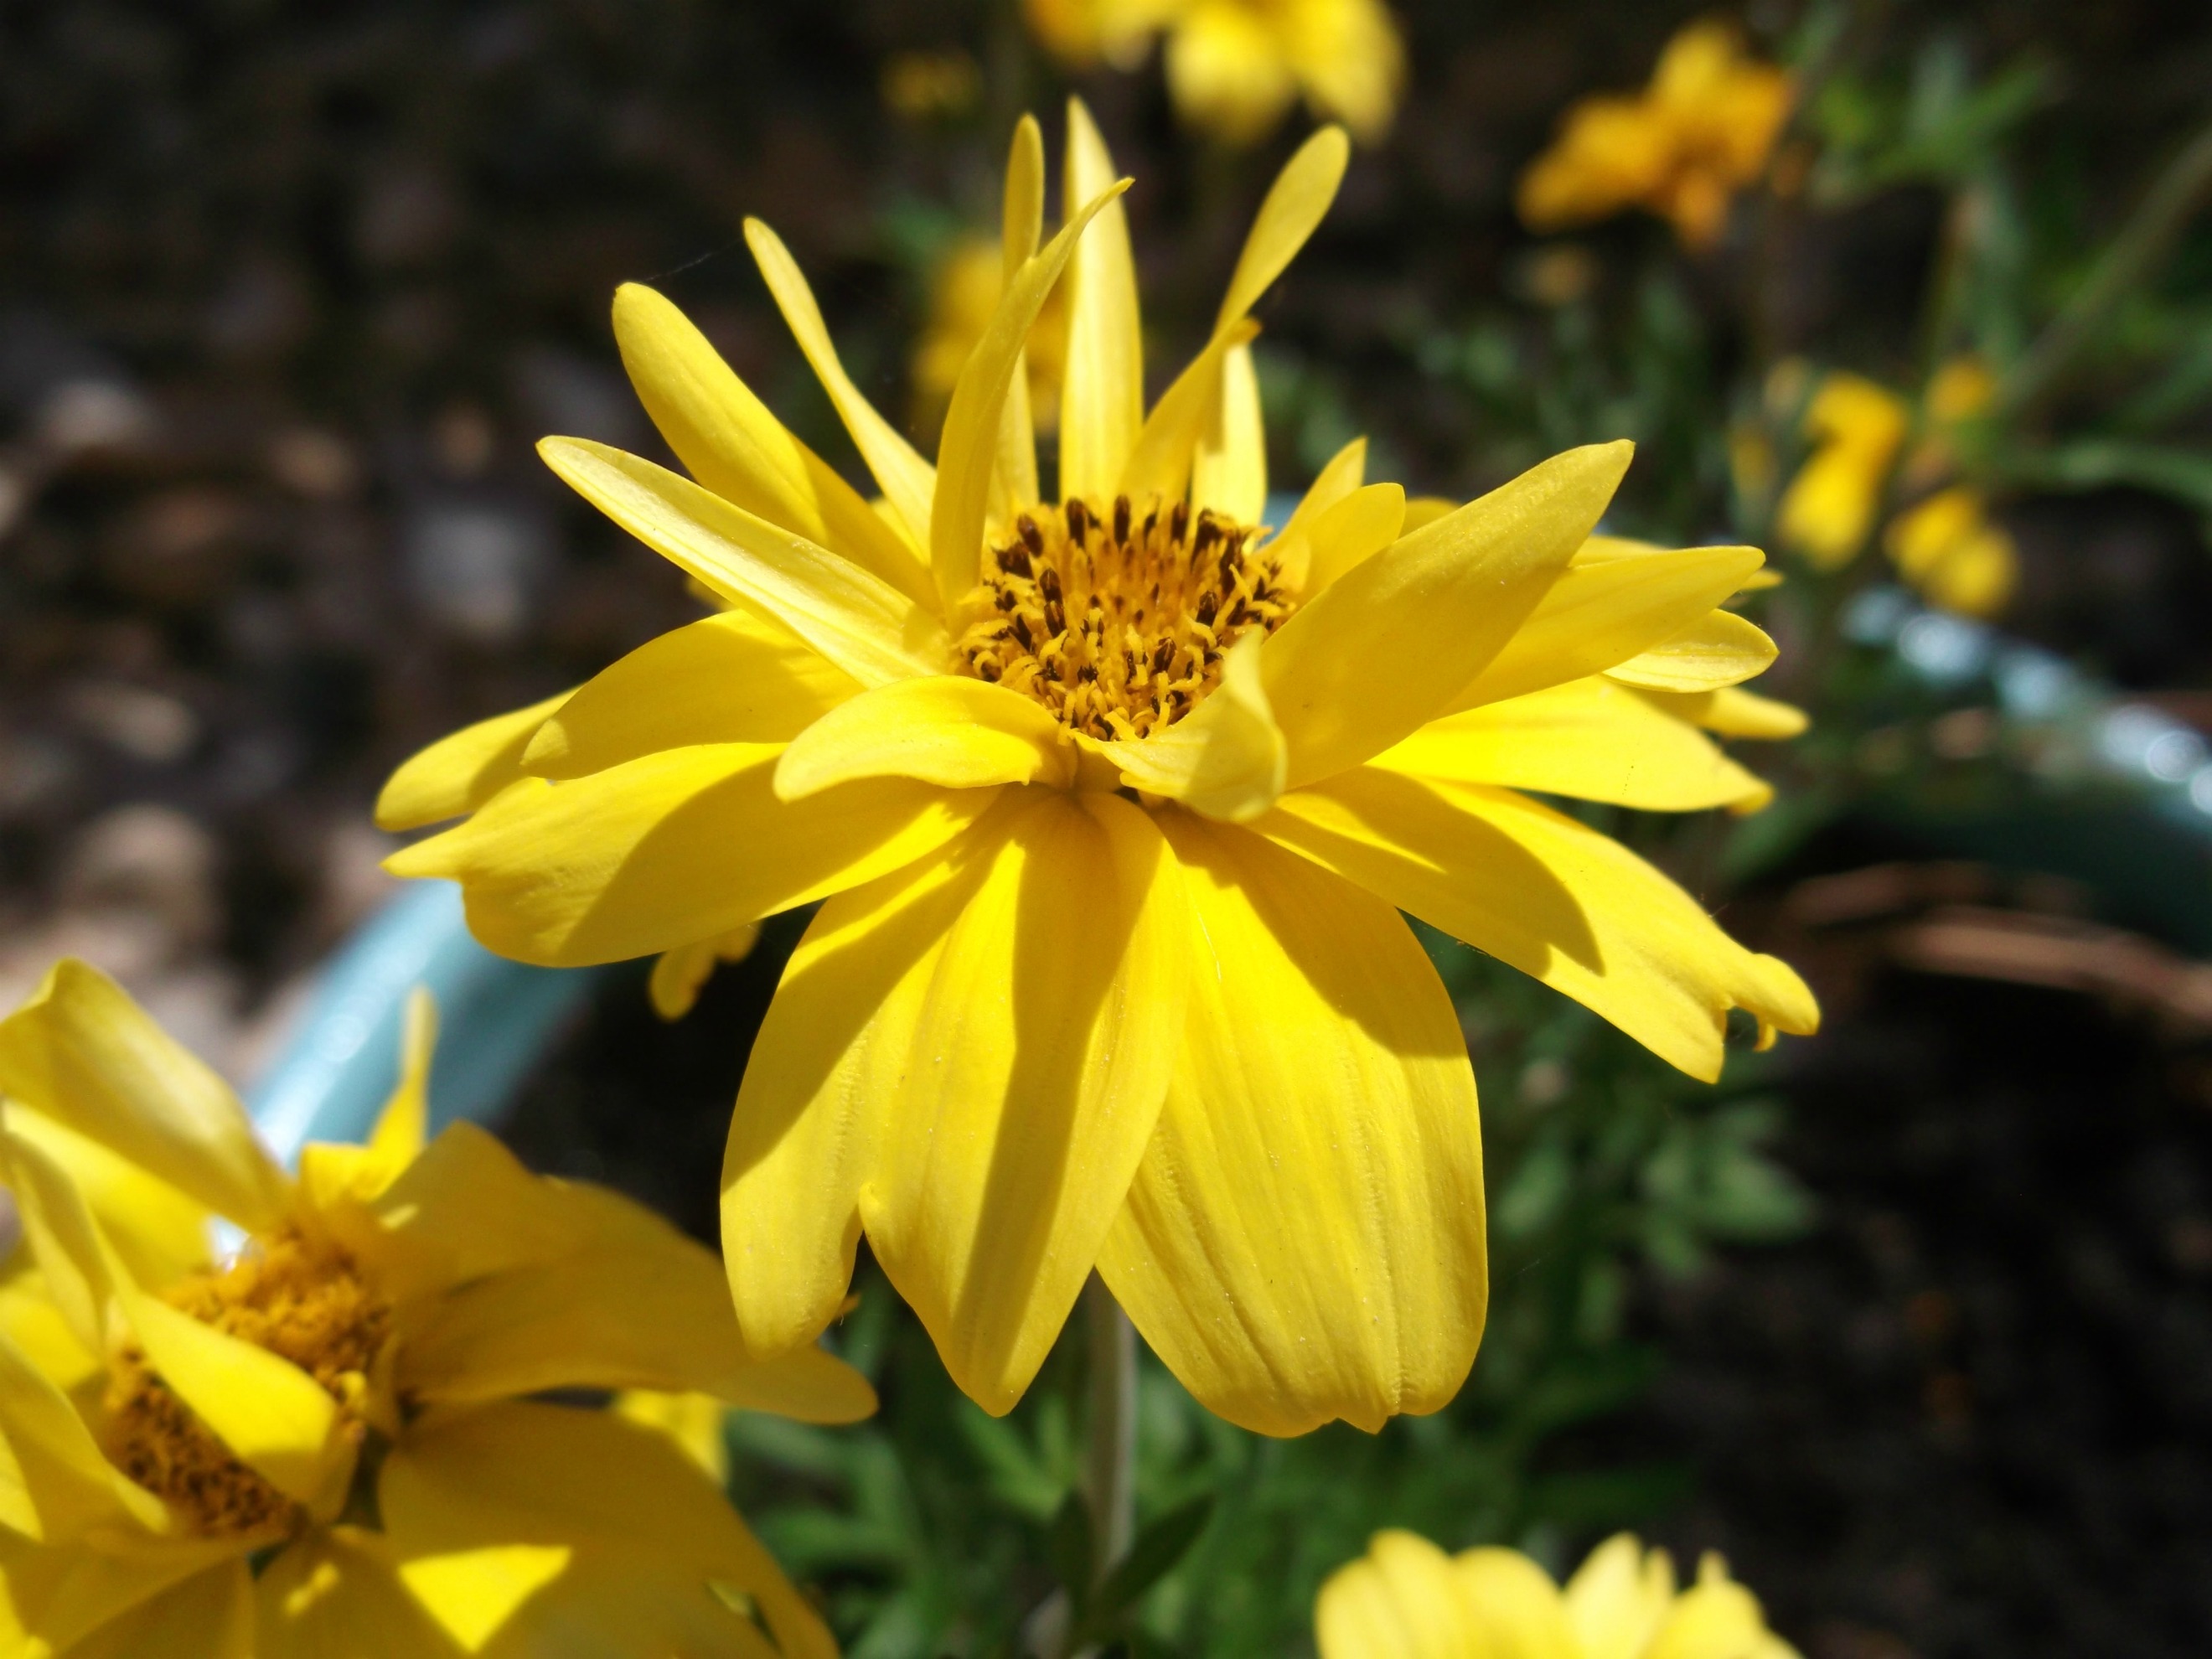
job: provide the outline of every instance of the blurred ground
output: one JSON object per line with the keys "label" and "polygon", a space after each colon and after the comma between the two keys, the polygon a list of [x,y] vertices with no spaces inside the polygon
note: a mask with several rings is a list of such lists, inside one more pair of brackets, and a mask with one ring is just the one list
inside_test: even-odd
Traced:
{"label": "blurred ground", "polygon": [[[760,5],[144,3],[71,0],[0,14],[0,1006],[64,951],[107,966],[234,1077],[250,1077],[319,956],[386,891],[367,807],[392,764],[458,723],[549,695],[693,611],[674,572],[568,501],[529,452],[550,430],[657,450],[618,373],[605,319],[617,281],[654,279],[689,309],[745,376],[829,453],[844,454],[741,252],[738,216],[769,218],[812,272],[855,374],[894,410],[920,300],[896,229],[931,203],[980,213],[993,191],[975,131],[900,123],[877,100],[885,52],[958,43],[1015,80],[970,121],[996,135],[1018,99],[1055,96],[995,21],[957,22],[917,0],[798,9]],[[1796,1053],[1790,1160],[1827,1206],[1816,1238],[1648,1297],[1643,1314],[1675,1363],[1642,1425],[1685,1449],[1703,1485],[1674,1540],[1723,1542],[1815,1656],[2201,1652],[2212,1638],[2212,1121],[2168,1045],[2087,998],[1882,972],[1830,1034]],[[1391,145],[1358,160],[1337,214],[1265,319],[1294,389],[1274,465],[1285,481],[1362,428],[1419,487],[1469,493],[1490,482],[1480,416],[1418,362],[1421,332],[1516,291],[1529,246],[1506,209],[1512,177],[1576,92],[1636,83],[1685,9],[1600,4],[1486,9],[1407,4],[1419,89]],[[667,1030],[619,981],[534,1088],[515,1134],[541,1163],[622,1182],[705,1232],[724,1115],[776,957],[721,976],[691,1023]],[[2009,625],[2197,711],[2212,690],[2212,580],[2199,524],[2151,498],[2114,491],[2021,513],[2027,581]],[[2133,179],[2212,83],[2212,27],[2197,8],[2108,1],[1935,8],[1991,58],[2033,44],[2064,69],[2069,114],[2055,143],[2085,192]],[[1139,191],[1130,199],[1157,331],[1179,345],[1200,328],[1271,160],[1182,155],[1152,76],[1087,86]],[[1933,206],[1907,192],[1836,224],[1818,259],[1774,278],[1773,324],[1788,337],[1884,339],[1909,312],[1934,240]],[[1589,238],[1602,270],[1637,246],[1625,226]]]}

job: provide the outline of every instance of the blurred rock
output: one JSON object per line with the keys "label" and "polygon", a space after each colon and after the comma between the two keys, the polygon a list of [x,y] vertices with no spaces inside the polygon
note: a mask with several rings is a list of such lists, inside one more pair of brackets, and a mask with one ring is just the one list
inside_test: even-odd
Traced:
{"label": "blurred rock", "polygon": [[64,693],[64,706],[81,728],[130,757],[155,764],[170,764],[185,757],[198,743],[201,732],[199,720],[182,701],[162,693],[117,681],[92,680],[76,683]]}
{"label": "blurred rock", "polygon": [[516,401],[533,435],[556,434],[583,437],[630,450],[641,449],[653,441],[635,393],[615,369],[548,344],[532,343],[516,354],[512,374]]}
{"label": "blurred rock", "polygon": [[364,259],[374,265],[394,267],[423,264],[434,259],[446,249],[460,222],[459,209],[446,183],[434,171],[419,165],[402,163],[382,171],[372,179],[360,207],[354,230],[355,246]]}
{"label": "blurred rock", "polygon": [[143,802],[114,809],[88,824],[59,871],[58,896],[64,910],[88,916],[121,912],[146,920],[159,938],[155,963],[168,963],[210,947],[220,936],[222,918],[216,888],[218,854],[212,835],[192,817],[171,807]]}
{"label": "blurred rock", "polygon": [[33,436],[41,447],[64,460],[92,452],[126,452],[146,447],[156,434],[161,422],[152,404],[133,387],[116,380],[84,379],[69,380],[55,387],[40,404],[33,424]]}
{"label": "blurred rock", "polygon": [[277,358],[298,346],[313,331],[315,308],[307,280],[294,263],[264,253],[246,257],[220,289],[208,308],[204,327],[208,345],[220,356],[244,362],[263,362]]}
{"label": "blurred rock", "polygon": [[269,442],[265,459],[270,473],[280,484],[310,500],[331,500],[351,495],[360,487],[362,468],[356,453],[341,436],[319,428],[296,426],[280,430]]}
{"label": "blurred rock", "polygon": [[160,605],[181,606],[203,603],[231,583],[243,552],[242,532],[247,518],[244,501],[233,492],[214,486],[195,485],[165,490],[147,499],[127,516],[103,553],[103,574],[126,596]]}
{"label": "blurred rock", "polygon": [[555,556],[550,529],[540,514],[526,505],[485,495],[442,496],[426,501],[413,513],[404,532],[404,553],[409,590],[418,605],[442,629],[471,642],[488,646],[511,642],[523,634]]}

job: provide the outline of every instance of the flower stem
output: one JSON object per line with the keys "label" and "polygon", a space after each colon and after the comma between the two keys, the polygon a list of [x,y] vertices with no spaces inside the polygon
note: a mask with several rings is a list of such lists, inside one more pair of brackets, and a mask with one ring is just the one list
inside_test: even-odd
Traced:
{"label": "flower stem", "polygon": [[1089,1328],[1091,1404],[1087,1467],[1087,1495],[1091,1514],[1096,1576],[1102,1577],[1127,1552],[1133,1534],[1137,1398],[1136,1338],[1132,1324],[1103,1282],[1095,1273],[1086,1285],[1085,1299]]}

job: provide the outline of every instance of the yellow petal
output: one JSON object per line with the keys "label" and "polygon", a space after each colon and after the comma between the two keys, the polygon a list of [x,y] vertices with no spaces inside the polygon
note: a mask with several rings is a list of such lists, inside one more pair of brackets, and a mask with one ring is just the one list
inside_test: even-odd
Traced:
{"label": "yellow petal", "polygon": [[1309,557],[1308,591],[1318,592],[1398,539],[1405,520],[1406,498],[1402,485],[1384,483],[1356,489],[1342,501],[1316,516],[1307,533],[1311,549]]}
{"label": "yellow petal", "polygon": [[1317,111],[1344,119],[1361,142],[1379,142],[1391,123],[1404,77],[1404,49],[1389,9],[1378,0],[1310,0],[1290,9],[1285,19],[1285,46],[1309,103]]}
{"label": "yellow petal", "polygon": [[1372,1432],[1394,1413],[1434,1412],[1455,1395],[1475,1357],[1486,1300],[1480,1141],[1474,1078],[1451,1001],[1403,920],[1370,895],[1246,834],[1167,812],[1160,820],[1183,867],[1192,913],[1193,994],[1165,1108],[1098,1267],[1147,1341],[1193,1394],[1214,1413],[1257,1432],[1292,1436],[1340,1417]]}
{"label": "yellow petal", "polygon": [[1267,493],[1265,435],[1259,386],[1249,344],[1231,344],[1222,358],[1218,392],[1206,424],[1202,428],[1192,461],[1191,499],[1194,507],[1212,509],[1243,525],[1258,525],[1263,517]]}
{"label": "yellow petal", "polygon": [[[437,1401],[481,1402],[574,1387],[709,1393],[736,1405],[781,1408],[811,1422],[847,1422],[871,1413],[875,1396],[858,1373],[819,1350],[800,1350],[769,1366],[755,1366],[741,1343],[721,1264],[714,1254],[638,1204],[607,1190],[532,1176],[486,1133],[454,1125],[429,1155],[444,1164],[398,1199],[395,1214],[420,1213],[442,1200],[447,1215],[420,1223],[404,1246],[423,1259],[443,1243],[442,1261],[409,1273],[418,1285],[437,1272],[447,1280],[436,1294],[421,1294],[396,1366],[395,1382],[410,1397]],[[514,1244],[494,1267],[479,1248],[434,1237],[440,1225],[502,1237]]]}
{"label": "yellow petal", "polygon": [[1745,618],[1726,611],[1714,610],[1686,629],[1606,671],[1609,677],[1627,684],[1661,691],[1684,692],[1710,691],[1733,685],[1764,672],[1779,653],[1769,635]]}
{"label": "yellow petal", "polygon": [[1815,1029],[1819,1012],[1801,979],[1780,960],[1751,952],[1729,938],[1679,886],[1607,836],[1507,790],[1414,780],[1369,768],[1288,795],[1255,827],[1406,910],[1575,998],[1680,1069],[1709,1082],[1718,1077],[1728,1009],[1742,1006],[1767,1026],[1802,1034]]}
{"label": "yellow petal", "polygon": [[580,776],[658,750],[709,742],[784,742],[860,689],[858,683],[778,623],[740,607],[660,635],[610,665],[577,690],[539,726],[523,755],[523,768],[531,774],[556,779]]}
{"label": "yellow petal", "polygon": [[1177,112],[1230,144],[1246,145],[1258,142],[1276,125],[1297,95],[1297,83],[1279,42],[1262,12],[1232,0],[1200,0],[1185,9],[1168,40],[1164,58],[1168,82]]}
{"label": "yellow petal", "polygon": [[1731,686],[1716,691],[1680,694],[1646,690],[1639,693],[1647,702],[1673,717],[1692,723],[1722,736],[1771,740],[1787,739],[1800,735],[1810,724],[1803,709]]}
{"label": "yellow petal", "polygon": [[165,1506],[111,1466],[78,1410],[54,1380],[44,1374],[12,1340],[0,1335],[0,1527],[44,1544],[57,1545],[99,1528],[112,1535],[134,1529],[150,1534],[165,1526]]}
{"label": "yellow petal", "polygon": [[[66,1659],[145,1659],[151,1655],[191,1656],[191,1659],[266,1659],[271,1650],[256,1640],[252,1577],[244,1559],[234,1558],[186,1572],[179,1581],[148,1596],[66,1647]],[[131,1567],[120,1563],[92,1570],[96,1576],[125,1583]],[[55,1650],[35,1644],[17,1651],[36,1656]],[[12,1583],[13,1566],[3,1566]]]}
{"label": "yellow petal", "polygon": [[1225,358],[1258,335],[1257,324],[1240,320],[1216,335],[1169,387],[1146,418],[1131,451],[1120,480],[1119,493],[1136,499],[1152,493],[1166,499],[1181,499],[1188,487],[1197,448],[1209,421],[1215,416]]}
{"label": "yellow petal", "polygon": [[665,750],[558,785],[526,778],[461,825],[393,855],[386,866],[404,877],[443,877],[463,884],[471,931],[490,949],[519,960],[562,967],[621,960],[723,934],[745,923],[858,884],[910,861],[951,838],[989,804],[988,792],[954,793],[902,779],[863,780],[798,803],[777,800],[772,783],[781,744],[722,744]]}
{"label": "yellow petal", "polygon": [[1541,1567],[1519,1551],[1492,1547],[1468,1550],[1453,1558],[1452,1570],[1486,1638],[1475,1650],[1495,1659],[1584,1659],[1564,1607],[1559,1589]]}
{"label": "yellow petal", "polygon": [[673,1022],[687,1015],[717,964],[740,961],[749,955],[758,939],[758,925],[748,923],[723,935],[665,951],[656,960],[648,981],[648,994],[657,1014],[665,1020]]}
{"label": "yellow petal", "polygon": [[1287,756],[1285,741],[1271,714],[1261,677],[1261,635],[1249,632],[1232,644],[1224,659],[1222,680],[1189,716],[1145,738],[1099,743],[1097,750],[1117,766],[1123,785],[1179,801],[1206,816],[1232,823],[1247,821],[1270,807],[1284,788]]}
{"label": "yellow petal", "polygon": [[1340,128],[1324,127],[1308,138],[1277,177],[1254,222],[1228,286],[1216,325],[1217,332],[1245,316],[1300,251],[1327,213],[1339,189],[1350,157],[1350,142]]}
{"label": "yellow petal", "polygon": [[[1017,122],[1011,144],[1003,196],[1002,253],[1004,279],[1008,282],[1040,246],[1044,206],[1045,161],[1041,128],[1033,116],[1024,113]],[[1000,424],[997,474],[1003,512],[1007,514],[1041,499],[1034,427],[1025,357],[1017,361]]]}
{"label": "yellow petal", "polygon": [[1709,1553],[1701,1567],[1698,1582],[1677,1597],[1644,1651],[1644,1659],[1794,1659],[1794,1650],[1768,1632],[1760,1604],[1749,1590],[1730,1580],[1718,1558]]}
{"label": "yellow petal", "polygon": [[69,959],[56,964],[29,1001],[0,1024],[0,1091],[109,1148],[190,1197],[250,1231],[272,1226],[289,1206],[289,1184],[255,1139],[250,1122],[233,1091],[210,1068],[174,1042],[112,981],[84,963]]}
{"label": "yellow petal", "polygon": [[1007,283],[993,317],[961,371],[942,432],[932,513],[931,553],[937,588],[945,615],[976,583],[992,475],[997,460],[1005,402],[1030,331],[1046,299],[1099,213],[1117,203],[1130,180],[1112,182],[1087,201],[1039,254],[1026,261]]}
{"label": "yellow petal", "polygon": [[[1143,357],[1138,289],[1125,206],[1116,198],[1103,209],[1073,253],[1067,271],[1068,332],[1060,427],[1060,491],[1063,499],[1080,495],[1097,498],[1113,494],[1143,422]],[[1114,185],[1118,175],[1097,127],[1080,99],[1069,100],[1063,201],[1068,204],[1090,203]]]}
{"label": "yellow petal", "polygon": [[[1455,709],[1515,696],[1609,669],[1701,621],[1763,562],[1759,550],[1735,547],[1632,550],[1619,556],[1589,556],[1606,538],[1592,538],[1504,648],[1452,701]],[[1634,543],[1611,545],[1634,550]]]}
{"label": "yellow petal", "polygon": [[1558,457],[1367,560],[1311,600],[1267,641],[1264,658],[1268,696],[1290,745],[1290,787],[1332,775],[1387,748],[1451,706],[1452,700],[1510,640],[1553,585],[1608,501],[1633,450],[1626,441],[1578,449]]}
{"label": "yellow petal", "polygon": [[612,447],[573,438],[542,441],[538,453],[556,473],[615,522],[719,592],[766,612],[863,685],[937,670],[951,649],[935,617],[902,592],[852,562],[744,511],[677,475]]}
{"label": "yellow petal", "polygon": [[889,881],[826,906],[793,961],[757,1042],[734,1119],[724,1177],[724,1246],[741,1319],[757,1351],[773,1351],[817,1331],[839,1304],[856,1234],[842,1194],[854,1194],[879,1261],[931,1332],[955,1381],[988,1410],[1002,1413],[1021,1395],[1091,1267],[1158,1110],[1182,1012],[1184,929],[1176,867],[1147,817],[1115,797],[1036,791],[1012,799],[941,868]]}
{"label": "yellow petal", "polygon": [[930,576],[913,547],[830,466],[784,427],[674,305],[650,288],[627,283],[617,289],[613,309],[614,328],[625,367],[647,412],[684,467],[701,485],[742,509],[847,558],[918,601],[931,600]]}
{"label": "yellow petal", "polygon": [[6,1110],[8,1132],[39,1147],[67,1172],[125,1264],[140,1282],[160,1285],[209,1265],[211,1243],[210,1210],[109,1147],[15,1102]]}
{"label": "yellow petal", "polygon": [[279,1553],[252,1585],[257,1659],[461,1659],[464,1650],[440,1628],[402,1583],[387,1541],[375,1533],[348,1526],[311,1530]]}
{"label": "yellow petal", "polygon": [[53,1301],[42,1273],[31,1260],[29,1250],[19,1249],[0,1269],[0,1338],[14,1344],[20,1353],[45,1376],[64,1391],[73,1391],[95,1381],[106,1370],[103,1357],[82,1342]]}
{"label": "yellow petal", "polygon": [[[1350,441],[1322,468],[1281,531],[1266,545],[1283,572],[1285,583],[1297,592],[1310,592],[1310,531],[1320,515],[1363,486],[1369,441],[1361,436]],[[1455,510],[1456,503],[1448,503],[1428,521]],[[1401,534],[1420,526],[1409,521],[1401,524]]]}
{"label": "yellow petal", "polygon": [[1375,759],[1374,766],[1419,778],[1504,787],[1656,811],[1680,811],[1765,801],[1772,796],[1770,786],[1729,759],[1689,724],[1662,713],[1635,690],[1593,677],[1432,721]]}
{"label": "yellow petal", "polygon": [[426,747],[404,762],[386,782],[374,806],[378,827],[393,831],[412,829],[474,811],[522,775],[521,759],[539,726],[571,694],[563,692],[538,703],[472,724]]}
{"label": "yellow petal", "polygon": [[933,469],[869,402],[845,372],[808,283],[781,239],[763,222],[749,217],[744,225],[747,242],[787,323],[916,551],[930,547],[930,507],[935,487]]}
{"label": "yellow petal", "polygon": [[401,1578],[434,1620],[471,1652],[501,1659],[556,1653],[731,1655],[739,1659],[836,1659],[830,1634],[713,1485],[659,1434],[605,1413],[538,1405],[508,1405],[425,1417],[394,1448],[380,1478],[380,1504]]}
{"label": "yellow petal", "polygon": [[1565,1593],[1567,1613],[1587,1659],[1641,1659],[1674,1600],[1675,1588],[1672,1560],[1663,1550],[1644,1551],[1633,1534],[1617,1534],[1593,1551],[1568,1582]]}
{"label": "yellow petal", "polygon": [[1321,1659],[1488,1659],[1481,1626],[1474,1620],[1449,1559],[1432,1543],[1410,1533],[1391,1529],[1375,1534],[1367,1554],[1338,1569],[1323,1585],[1316,1604],[1316,1638]]}
{"label": "yellow petal", "polygon": [[775,771],[778,799],[795,801],[856,779],[896,776],[918,779],[952,789],[1036,781],[1062,786],[1072,781],[1074,749],[1062,728],[1036,700],[985,681],[961,676],[942,675],[896,682],[861,694],[817,720],[787,747]]}
{"label": "yellow petal", "polygon": [[417,984],[410,993],[404,1009],[398,1083],[385,1104],[365,1145],[310,1143],[301,1150],[301,1184],[309,1206],[319,1212],[348,1200],[371,1201],[398,1177],[422,1152],[428,1138],[428,1078],[437,1034],[436,1006],[428,990]]}

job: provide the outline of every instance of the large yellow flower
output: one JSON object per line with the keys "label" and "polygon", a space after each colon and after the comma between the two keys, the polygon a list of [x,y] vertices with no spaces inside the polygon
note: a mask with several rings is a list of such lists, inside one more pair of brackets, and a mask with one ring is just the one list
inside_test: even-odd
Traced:
{"label": "large yellow flower", "polygon": [[[0,1029],[0,1158],[28,1244],[0,1299],[0,1650],[29,1658],[107,1659],[152,1653],[376,1659],[393,1655],[834,1655],[830,1634],[722,1498],[668,1437],[611,1413],[524,1400],[558,1389],[689,1390],[813,1421],[852,1421],[873,1407],[858,1374],[810,1346],[757,1364],[741,1346],[714,1255],[615,1194],[532,1176],[481,1130],[455,1124],[424,1146],[429,1018],[417,1005],[401,1083],[368,1146],[308,1146],[296,1182],[270,1164],[230,1091],[96,971],[68,961]],[[228,1261],[212,1253],[217,1218],[246,1236]]]}
{"label": "large yellow flower", "polygon": [[1165,71],[1175,106],[1188,121],[1231,143],[1249,144],[1270,134],[1301,94],[1317,115],[1341,121],[1364,143],[1380,140],[1391,124],[1404,78],[1404,50],[1395,22],[1382,0],[1024,0],[1032,30],[1064,61],[1079,67],[1103,59],[1122,68],[1133,67],[1156,34],[1165,33]]}
{"label": "large yellow flower", "polygon": [[[1165,1363],[1215,1412],[1268,1433],[1437,1408],[1460,1386],[1480,1334],[1486,1289],[1475,1086],[1451,1004],[1399,909],[1420,916],[1579,999],[1686,1070],[1716,1076],[1729,1009],[1748,1008],[1764,1030],[1810,1030],[1817,1011],[1795,973],[1730,941],[1685,892],[1623,848],[1522,790],[1669,811],[1762,800],[1766,791],[1697,729],[1789,731],[1797,717],[1737,688],[1774,654],[1760,631],[1718,605],[1762,563],[1744,547],[1664,550],[1589,537],[1630,456],[1626,443],[1577,450],[1411,532],[1400,486],[1364,483],[1364,443],[1349,445],[1272,536],[1249,313],[1328,209],[1349,154],[1340,131],[1316,135],[1263,204],[1206,348],[1147,410],[1133,260],[1109,155],[1079,104],[1070,110],[1069,226],[1038,253],[1042,145],[1026,120],[1012,150],[1006,236],[1025,256],[957,385],[933,468],[868,405],[845,374],[798,268],[765,226],[747,228],[768,283],[884,493],[880,514],[777,423],[671,305],[635,286],[617,297],[617,336],[645,404],[697,483],[595,443],[548,439],[540,452],[582,494],[732,605],[638,649],[570,696],[471,727],[408,763],[380,803],[388,827],[473,815],[391,860],[398,873],[459,880],[479,939],[526,961],[580,964],[665,951],[823,898],[757,1038],[734,1115],[724,1173],[724,1247],[745,1340],[764,1356],[810,1340],[837,1312],[862,1231],[964,1390],[996,1413],[1024,1391],[1094,1265]],[[1042,498],[1028,429],[1006,413],[1029,322],[1062,271],[1070,289],[1056,499]]]}
{"label": "large yellow flower", "polygon": [[1733,195],[1760,174],[1790,106],[1794,83],[1786,71],[1747,58],[1730,26],[1710,21],[1687,25],[1668,42],[1643,94],[1587,97],[1569,111],[1556,142],[1523,174],[1517,196],[1521,216],[1531,228],[1543,233],[1600,220],[1637,205],[1671,221],[1686,246],[1705,247],[1719,235]]}
{"label": "large yellow flower", "polygon": [[1367,1555],[1338,1570],[1322,1587],[1316,1612],[1320,1659],[1796,1659],[1796,1650],[1769,1631],[1757,1598],[1731,1578],[1721,1557],[1707,1553],[1694,1586],[1677,1593],[1673,1560],[1663,1550],[1644,1551],[1633,1535],[1620,1534],[1595,1550],[1561,1589],[1541,1567],[1517,1551],[1477,1547],[1452,1557],[1413,1533],[1387,1530],[1376,1535]]}

